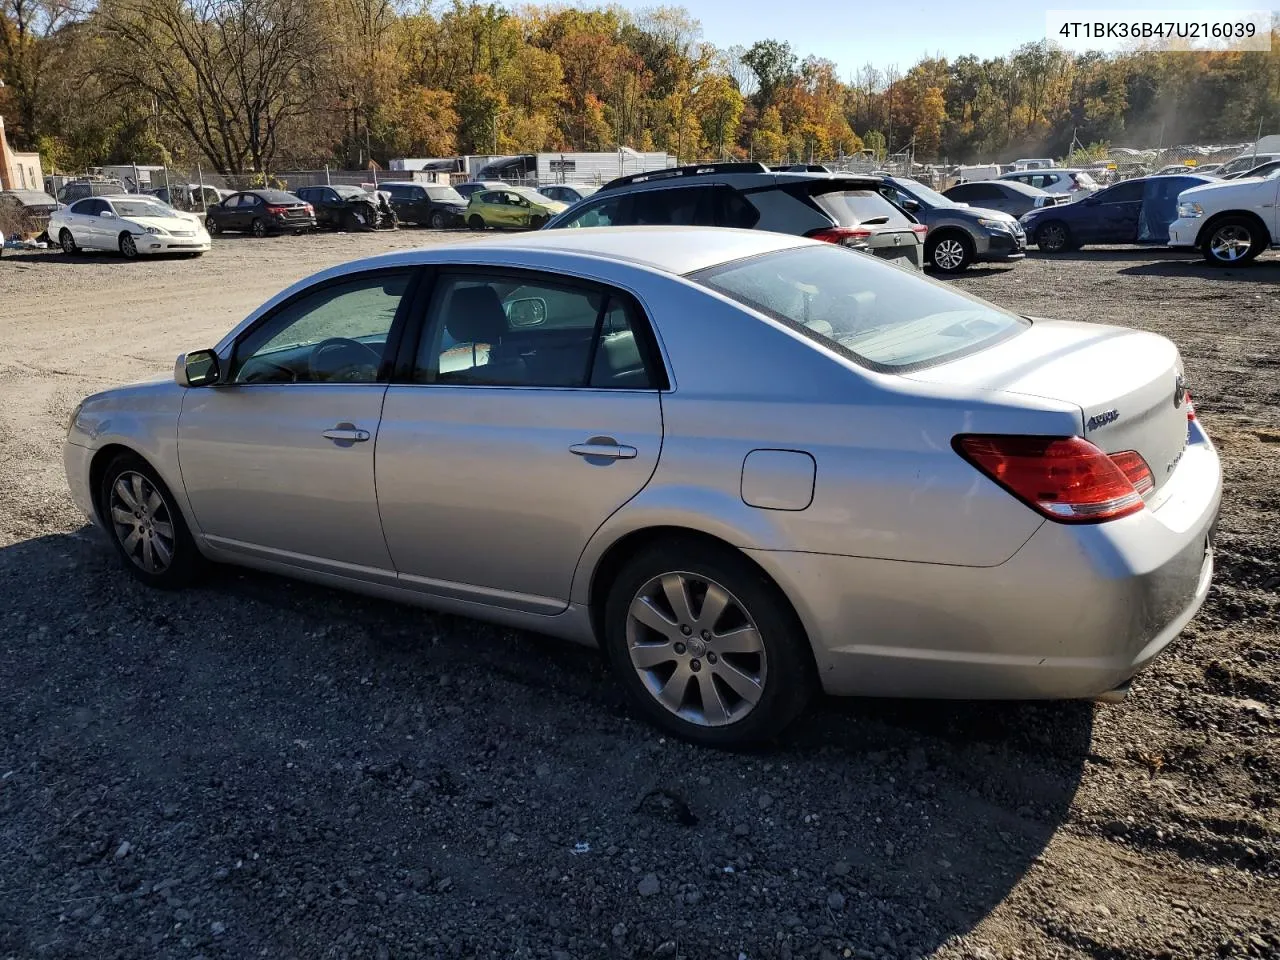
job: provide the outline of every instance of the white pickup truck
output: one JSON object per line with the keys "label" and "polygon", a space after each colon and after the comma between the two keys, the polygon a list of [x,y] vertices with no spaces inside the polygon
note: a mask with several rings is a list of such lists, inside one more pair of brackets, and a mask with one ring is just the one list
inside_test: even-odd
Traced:
{"label": "white pickup truck", "polygon": [[1235,265],[1252,260],[1269,247],[1280,248],[1280,169],[1267,176],[1225,181],[1190,188],[1178,195],[1177,219],[1170,225],[1169,242],[1170,247],[1198,247],[1210,264]]}

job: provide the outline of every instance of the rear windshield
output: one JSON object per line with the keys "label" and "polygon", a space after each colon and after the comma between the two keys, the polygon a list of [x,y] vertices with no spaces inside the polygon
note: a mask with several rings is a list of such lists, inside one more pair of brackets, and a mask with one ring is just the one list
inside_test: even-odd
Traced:
{"label": "rear windshield", "polygon": [[873,189],[845,189],[834,185],[831,189],[811,188],[810,194],[817,205],[825,212],[834,218],[839,226],[853,226],[872,220],[888,225],[909,228],[912,222],[905,214]]}
{"label": "rear windshield", "polygon": [[1030,321],[939,282],[920,277],[871,256],[832,244],[808,244],[720,265],[692,274],[688,278],[780,321],[861,364],[879,371],[900,373],[939,363],[986,347],[1019,333]]}
{"label": "rear windshield", "polygon": [[296,204],[301,202],[298,197],[290,193],[274,190],[261,190],[255,192],[260,198],[269,203],[278,204]]}

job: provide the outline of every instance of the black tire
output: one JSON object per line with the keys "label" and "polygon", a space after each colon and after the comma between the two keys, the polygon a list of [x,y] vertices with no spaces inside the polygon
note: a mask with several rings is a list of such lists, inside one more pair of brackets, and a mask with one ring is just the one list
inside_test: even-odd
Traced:
{"label": "black tire", "polygon": [[[803,627],[780,589],[746,558],[732,549],[694,538],[673,538],[648,546],[626,563],[611,584],[605,601],[603,651],[634,708],[653,724],[674,735],[702,745],[726,748],[744,747],[776,736],[801,713],[816,686],[811,654]],[[694,589],[685,595],[696,598],[697,583],[715,583],[728,593],[731,601],[717,622],[722,628],[740,607],[748,624],[753,620],[764,655],[726,652],[716,657],[716,638],[700,631],[703,642],[687,631],[675,635],[669,673],[662,675],[667,664],[643,672],[632,660],[632,628],[638,642],[658,637],[665,649],[667,641],[644,627],[630,624],[632,603],[660,577],[677,574],[685,577]],[[708,683],[721,695],[721,703],[735,701],[717,725],[684,718],[662,703],[648,685],[669,682],[678,670],[686,671],[677,681],[684,684],[680,703],[687,714],[712,713],[702,707],[701,692]],[[758,699],[736,720],[731,715],[749,702],[736,696],[724,681],[710,678],[727,667],[738,667],[738,674],[756,672]],[[680,636],[688,636],[690,646],[679,643]],[[701,613],[702,599],[695,599]]]}
{"label": "black tire", "polygon": [[440,211],[434,211],[429,218],[429,224],[430,228],[438,230],[444,229],[447,225],[445,215]]}
{"label": "black tire", "polygon": [[940,272],[949,274],[962,272],[972,263],[974,255],[974,246],[970,237],[958,230],[947,230],[936,236],[929,236],[926,241],[924,250],[927,264]]}
{"label": "black tire", "polygon": [[530,227],[535,230],[540,229],[546,223],[549,218],[544,215],[537,215],[530,218]]}
{"label": "black tire", "polygon": [[1052,254],[1060,253],[1073,249],[1074,242],[1070,231],[1066,224],[1057,220],[1051,220],[1037,227],[1036,236],[1036,243],[1041,252]]}
{"label": "black tire", "polygon": [[80,249],[75,242],[72,234],[68,229],[64,228],[60,232],[59,237],[59,241],[61,248],[66,255],[75,255],[79,253]]}
{"label": "black tire", "polygon": [[260,218],[255,218],[252,222],[250,232],[256,238],[262,238],[266,236],[267,232],[267,227],[265,221]]}
{"label": "black tire", "polygon": [[[204,564],[180,510],[167,486],[143,459],[133,454],[120,454],[106,467],[98,493],[98,512],[103,525],[125,568],[140,581],[150,586],[163,589],[175,589],[189,584],[200,571]],[[145,502],[150,500],[149,492],[154,492],[160,499],[163,510],[156,508],[144,536],[127,548],[126,537],[135,530],[134,521],[144,522],[136,510],[128,524],[117,522],[125,518],[113,512],[113,495],[118,482],[123,481],[126,491],[135,495],[134,476],[141,477]],[[150,549],[152,558],[164,556],[159,548],[146,546],[142,541],[149,533],[152,544],[163,537],[162,524],[167,524],[172,531],[170,557],[166,566],[158,570],[146,570],[145,550]],[[128,500],[119,498],[119,507],[129,509]]]}
{"label": "black tire", "polygon": [[207,216],[205,222],[206,230],[211,235],[217,235],[222,231],[219,223],[215,218]]}
{"label": "black tire", "polygon": [[1201,252],[1210,265],[1227,267],[1243,265],[1252,261],[1264,251],[1269,243],[1266,233],[1257,223],[1246,217],[1230,216],[1217,221],[1204,231]]}
{"label": "black tire", "polygon": [[131,234],[127,232],[122,232],[118,239],[118,245],[119,251],[124,258],[132,260],[138,258],[138,253],[136,242]]}
{"label": "black tire", "polygon": [[467,223],[471,230],[481,231],[486,228],[486,224],[480,215],[474,214],[469,217]]}

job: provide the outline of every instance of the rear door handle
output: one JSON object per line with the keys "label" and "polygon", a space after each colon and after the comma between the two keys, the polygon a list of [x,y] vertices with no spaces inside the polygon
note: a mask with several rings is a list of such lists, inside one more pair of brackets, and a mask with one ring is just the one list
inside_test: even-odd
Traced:
{"label": "rear door handle", "polygon": [[322,432],[322,436],[327,439],[340,442],[364,442],[369,440],[371,435],[367,430],[356,428],[349,425],[340,425]]}
{"label": "rear door handle", "polygon": [[632,459],[636,457],[638,452],[635,447],[619,444],[611,438],[601,437],[593,437],[588,442],[575,444],[569,447],[570,452],[576,455],[584,457],[594,457],[608,459]]}

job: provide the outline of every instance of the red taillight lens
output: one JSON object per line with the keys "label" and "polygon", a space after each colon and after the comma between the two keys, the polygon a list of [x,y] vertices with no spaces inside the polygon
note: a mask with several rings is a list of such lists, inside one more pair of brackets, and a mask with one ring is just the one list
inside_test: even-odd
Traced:
{"label": "red taillight lens", "polygon": [[1110,456],[1083,438],[992,435],[964,435],[954,438],[953,447],[966,460],[1019,499],[1050,519],[1070,523],[1094,523],[1126,516],[1144,509],[1142,493],[1154,486],[1150,471],[1139,454],[1129,451]]}
{"label": "red taillight lens", "polygon": [[1189,390],[1186,390],[1184,394],[1184,401],[1187,413],[1187,420],[1190,421],[1196,420],[1196,413],[1191,394]]}
{"label": "red taillight lens", "polygon": [[838,227],[818,231],[809,234],[809,238],[821,241],[840,244],[846,244],[861,240],[865,240],[871,236],[871,231],[865,228],[845,227]]}
{"label": "red taillight lens", "polygon": [[269,214],[276,215],[284,214],[286,212],[287,208],[280,206],[267,205],[266,209]]}
{"label": "red taillight lens", "polygon": [[922,238],[927,235],[928,229],[927,225],[923,224],[913,224],[911,230]]}

